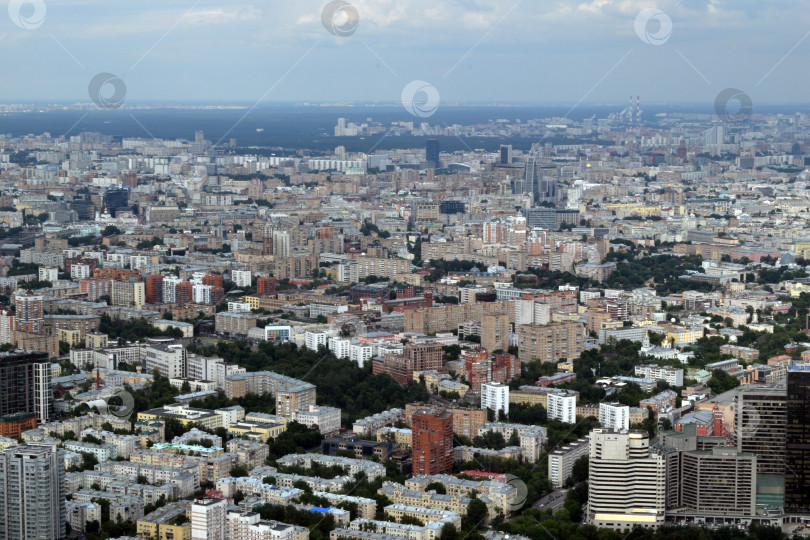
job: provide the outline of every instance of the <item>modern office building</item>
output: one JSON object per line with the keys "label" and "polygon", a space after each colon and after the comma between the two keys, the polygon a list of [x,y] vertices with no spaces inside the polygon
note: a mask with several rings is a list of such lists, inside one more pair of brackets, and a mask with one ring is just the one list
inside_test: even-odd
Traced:
{"label": "modern office building", "polygon": [[115,217],[118,210],[127,208],[128,204],[129,191],[125,189],[121,189],[116,187],[112,187],[105,192],[103,196],[103,205],[105,210],[113,217]]}
{"label": "modern office building", "polygon": [[806,514],[810,512],[810,364],[788,366],[787,379],[787,404],[785,466],[785,509],[789,512]]}
{"label": "modern office building", "polygon": [[0,353],[0,436],[19,437],[22,431],[35,427],[37,422],[44,423],[50,421],[52,414],[52,397],[50,385],[51,375],[51,366],[47,353],[23,351]]}
{"label": "modern office building", "polygon": [[451,474],[453,464],[453,424],[452,413],[444,409],[426,409],[415,412],[411,418],[412,432],[412,445],[413,475]]}
{"label": "modern office building", "polygon": [[440,145],[438,139],[429,139],[426,143],[426,161],[431,169],[437,169],[441,167],[440,156]]}
{"label": "modern office building", "polygon": [[786,427],[787,421],[787,392],[785,386],[756,387],[745,386],[738,389],[735,398],[735,433],[737,449],[742,452],[756,454],[758,457],[757,462],[758,474],[785,474]]}
{"label": "modern office building", "polygon": [[637,526],[645,528],[656,528],[663,524],[666,510],[666,466],[664,457],[650,448],[650,441],[648,432],[605,429],[594,429],[590,435],[589,462],[589,490],[587,522],[595,526],[624,531]]}
{"label": "modern office building", "polygon": [[681,453],[680,481],[681,505],[689,511],[703,514],[716,515],[735,514],[749,516],[755,515],[756,508],[757,476],[757,455],[741,452],[734,448],[725,446],[718,446],[710,450],[701,451],[696,450]]}
{"label": "modern office building", "polygon": [[0,453],[0,538],[11,540],[58,540],[64,538],[66,531],[65,482],[64,451],[45,446],[14,446]]}

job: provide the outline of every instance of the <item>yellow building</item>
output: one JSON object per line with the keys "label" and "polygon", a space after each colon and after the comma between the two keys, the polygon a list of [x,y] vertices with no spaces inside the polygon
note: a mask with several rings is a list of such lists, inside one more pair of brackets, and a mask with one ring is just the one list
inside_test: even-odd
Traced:
{"label": "yellow building", "polygon": [[107,347],[109,342],[107,334],[101,333],[94,333],[88,332],[85,337],[86,343],[87,348],[93,349]]}
{"label": "yellow building", "polygon": [[704,327],[682,327],[671,330],[667,333],[667,338],[672,343],[674,347],[679,347],[691,344],[697,342],[704,334]]}
{"label": "yellow building", "polygon": [[265,422],[243,421],[228,425],[227,429],[229,434],[234,436],[260,440],[266,443],[270,438],[274,439],[287,430],[287,424],[278,422]]}
{"label": "yellow building", "polygon": [[376,431],[376,440],[382,442],[393,442],[404,449],[410,449],[412,445],[412,430],[408,429],[391,427],[384,427]]}
{"label": "yellow building", "polygon": [[64,342],[69,344],[71,348],[78,347],[81,342],[81,334],[79,330],[64,329],[60,328],[58,331],[58,338],[60,342]]}
{"label": "yellow building", "polygon": [[137,521],[137,537],[142,538],[148,538],[158,540],[191,540],[191,530],[190,515],[191,503],[187,501],[171,502],[145,516]]}
{"label": "yellow building", "polygon": [[189,428],[199,426],[208,430],[214,430],[224,426],[224,416],[220,414],[207,410],[201,409],[195,409],[183,404],[173,404],[143,412],[138,413],[137,421],[147,421],[151,420],[172,418],[178,421],[185,427]]}

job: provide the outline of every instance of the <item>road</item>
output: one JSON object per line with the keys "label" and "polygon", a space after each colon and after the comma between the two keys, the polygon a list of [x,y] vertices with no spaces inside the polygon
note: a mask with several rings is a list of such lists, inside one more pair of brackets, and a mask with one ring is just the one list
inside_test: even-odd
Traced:
{"label": "road", "polygon": [[564,488],[564,490],[552,492],[542,497],[534,503],[533,507],[542,510],[551,509],[553,514],[562,508],[565,502],[568,490]]}

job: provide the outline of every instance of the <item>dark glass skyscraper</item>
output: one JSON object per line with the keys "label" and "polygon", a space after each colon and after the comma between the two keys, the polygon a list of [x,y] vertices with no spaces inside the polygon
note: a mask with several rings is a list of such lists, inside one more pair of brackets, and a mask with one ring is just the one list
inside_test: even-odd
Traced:
{"label": "dark glass skyscraper", "polygon": [[438,139],[429,139],[426,143],[426,162],[428,163],[430,168],[437,169],[441,167],[440,158],[440,147]]}
{"label": "dark glass skyscraper", "polygon": [[810,364],[788,366],[787,383],[787,415],[786,438],[785,471],[785,511],[793,513],[810,513]]}
{"label": "dark glass skyscraper", "polygon": [[111,216],[115,217],[117,210],[125,208],[128,206],[128,197],[129,193],[127,189],[114,188],[110,188],[103,194],[103,200],[104,208],[109,212]]}

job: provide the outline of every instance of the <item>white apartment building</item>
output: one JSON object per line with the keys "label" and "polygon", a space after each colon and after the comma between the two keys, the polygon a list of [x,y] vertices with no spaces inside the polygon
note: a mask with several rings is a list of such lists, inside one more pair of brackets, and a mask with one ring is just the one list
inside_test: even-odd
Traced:
{"label": "white apartment building", "polygon": [[367,361],[370,361],[373,355],[373,346],[369,344],[351,343],[349,349],[349,358],[352,362],[357,363],[359,367],[363,368]]}
{"label": "white apartment building", "polygon": [[548,477],[554,488],[562,488],[567,480],[571,476],[574,464],[580,458],[589,454],[589,438],[587,437],[569,443],[562,447],[555,450],[548,455]]}
{"label": "white apartment building", "polygon": [[48,281],[54,284],[58,279],[59,269],[55,267],[46,267],[42,266],[38,268],[38,277],[39,281]]}
{"label": "white apartment building", "polygon": [[485,383],[481,385],[481,409],[492,409],[495,413],[497,418],[499,412],[503,411],[504,415],[509,413],[509,389],[508,385],[497,383]]}
{"label": "white apartment building", "polygon": [[671,366],[660,366],[653,363],[648,365],[643,365],[635,366],[635,375],[644,379],[659,380],[667,382],[670,386],[683,386],[684,382],[684,370],[680,368],[676,368]]}
{"label": "white apartment building", "polygon": [[228,302],[228,312],[251,312],[251,307],[250,303],[246,302],[235,302]]}
{"label": "white apartment building", "polygon": [[306,410],[293,412],[291,419],[311,428],[316,426],[322,435],[336,433],[340,430],[341,424],[341,409],[332,407],[322,406],[310,405]]}
{"label": "white apartment building", "polygon": [[328,348],[336,357],[341,358],[348,358],[350,354],[351,341],[347,339],[335,337],[330,337],[328,340]]}
{"label": "white apartment building", "polygon": [[163,302],[168,304],[172,304],[176,302],[176,286],[184,281],[176,277],[166,277],[161,281],[163,292]]}
{"label": "white apartment building", "polygon": [[150,373],[157,368],[161,375],[170,378],[186,378],[186,351],[181,345],[151,345],[142,349],[143,358],[142,362],[147,373]]}
{"label": "white apartment building", "polygon": [[198,499],[193,502],[191,506],[191,539],[226,540],[226,519],[228,504],[227,499]]}
{"label": "white apartment building", "polygon": [[199,284],[194,284],[192,291],[192,298],[194,303],[201,304],[210,304],[212,301],[211,296],[213,287],[209,285]]}
{"label": "white apartment building", "polygon": [[576,423],[576,411],[577,393],[573,392],[564,392],[559,393],[552,393],[547,396],[547,410],[548,418],[572,424]]}
{"label": "white apartment building", "polygon": [[89,278],[91,273],[90,271],[90,267],[88,264],[79,263],[70,265],[71,271],[70,275],[73,280],[79,280]]}
{"label": "white apartment building", "polygon": [[336,280],[341,283],[356,283],[360,281],[360,265],[355,260],[349,260],[339,264],[337,268],[338,275]]}
{"label": "white apartment building", "polygon": [[252,284],[252,272],[249,270],[233,270],[231,273],[231,279],[236,287],[250,287]]}
{"label": "white apartment building", "polygon": [[311,350],[316,351],[322,346],[326,347],[327,343],[327,333],[322,331],[305,331],[305,344],[306,348]]}
{"label": "white apartment building", "polygon": [[607,429],[622,430],[629,430],[629,417],[630,409],[628,405],[624,405],[616,402],[611,403],[600,403],[599,408],[599,421],[603,428]]}

